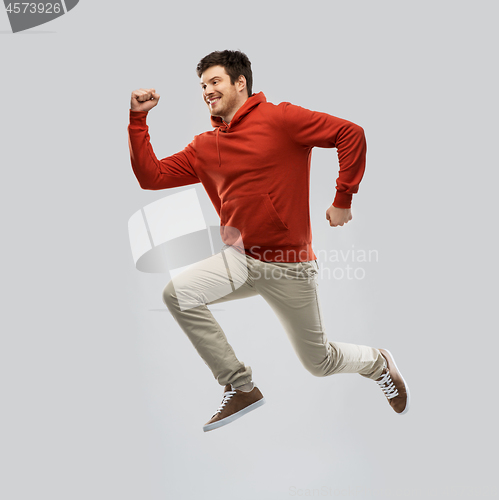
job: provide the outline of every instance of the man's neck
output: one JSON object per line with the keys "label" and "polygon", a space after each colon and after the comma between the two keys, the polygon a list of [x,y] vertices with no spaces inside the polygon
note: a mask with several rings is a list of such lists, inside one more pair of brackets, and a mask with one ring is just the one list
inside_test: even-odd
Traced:
{"label": "man's neck", "polygon": [[247,96],[232,113],[226,117],[221,117],[223,121],[229,124],[239,109],[244,105],[248,98]]}

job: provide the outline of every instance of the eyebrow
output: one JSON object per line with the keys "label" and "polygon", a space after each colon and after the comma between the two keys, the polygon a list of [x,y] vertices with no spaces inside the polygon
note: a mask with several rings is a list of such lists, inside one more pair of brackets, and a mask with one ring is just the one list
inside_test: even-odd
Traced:
{"label": "eyebrow", "polygon": [[[212,80],[216,79],[221,79],[221,77],[219,76],[215,76],[208,80],[208,82],[214,81]],[[206,83],[204,82],[200,82],[200,85],[204,85]]]}

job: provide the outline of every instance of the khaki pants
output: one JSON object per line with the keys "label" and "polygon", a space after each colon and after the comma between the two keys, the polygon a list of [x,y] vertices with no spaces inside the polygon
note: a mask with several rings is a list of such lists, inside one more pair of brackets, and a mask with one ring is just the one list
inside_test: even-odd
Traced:
{"label": "khaki pants", "polygon": [[249,297],[259,294],[267,301],[278,317],[304,367],[316,376],[325,376],[340,373],[358,373],[368,378],[379,379],[384,366],[384,359],[378,350],[371,347],[328,341],[324,330],[317,290],[318,261],[291,263],[266,262],[254,259],[227,245],[219,254],[199,262],[173,278],[164,289],[163,300],[173,316],[221,385],[231,384],[236,388],[252,380],[252,369],[238,360],[223,331],[206,305]]}

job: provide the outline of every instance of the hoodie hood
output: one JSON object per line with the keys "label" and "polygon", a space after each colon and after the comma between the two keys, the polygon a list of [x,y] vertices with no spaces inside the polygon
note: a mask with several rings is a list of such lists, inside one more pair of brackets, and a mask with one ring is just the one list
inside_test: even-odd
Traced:
{"label": "hoodie hood", "polygon": [[227,126],[225,123],[220,117],[211,116],[211,122],[213,127],[218,128],[223,127],[232,128],[253,109],[261,103],[263,102],[267,102],[266,98],[262,91],[251,96],[250,96],[238,110],[229,124]]}
{"label": "hoodie hood", "polygon": [[262,91],[256,94],[252,94],[237,111],[229,124],[227,124],[219,117],[211,116],[211,123],[216,129],[216,144],[218,159],[218,166],[221,167],[222,162],[221,157],[219,135],[221,130],[227,132],[234,128],[243,118],[262,102],[267,102],[266,98]]}

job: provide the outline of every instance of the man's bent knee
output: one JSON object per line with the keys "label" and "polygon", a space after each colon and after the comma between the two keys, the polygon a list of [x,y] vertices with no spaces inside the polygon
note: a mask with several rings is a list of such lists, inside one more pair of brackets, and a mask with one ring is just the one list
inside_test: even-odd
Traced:
{"label": "man's bent knee", "polygon": [[178,307],[178,301],[173,284],[173,281],[170,281],[166,286],[163,291],[162,295],[162,299],[165,305],[170,309],[174,306],[174,305]]}
{"label": "man's bent knee", "polygon": [[316,364],[311,361],[307,359],[302,359],[304,358],[300,357],[300,360],[305,369],[314,376],[317,377],[323,377],[327,375],[327,369],[325,364],[323,363]]}
{"label": "man's bent knee", "polygon": [[185,311],[206,304],[205,298],[192,290],[189,289],[184,286],[179,289],[176,289],[172,279],[164,289],[162,296],[163,301],[170,311]]}
{"label": "man's bent knee", "polygon": [[317,377],[322,377],[326,376],[326,372],[325,371],[321,365],[313,365],[305,364],[305,368],[314,376]]}

